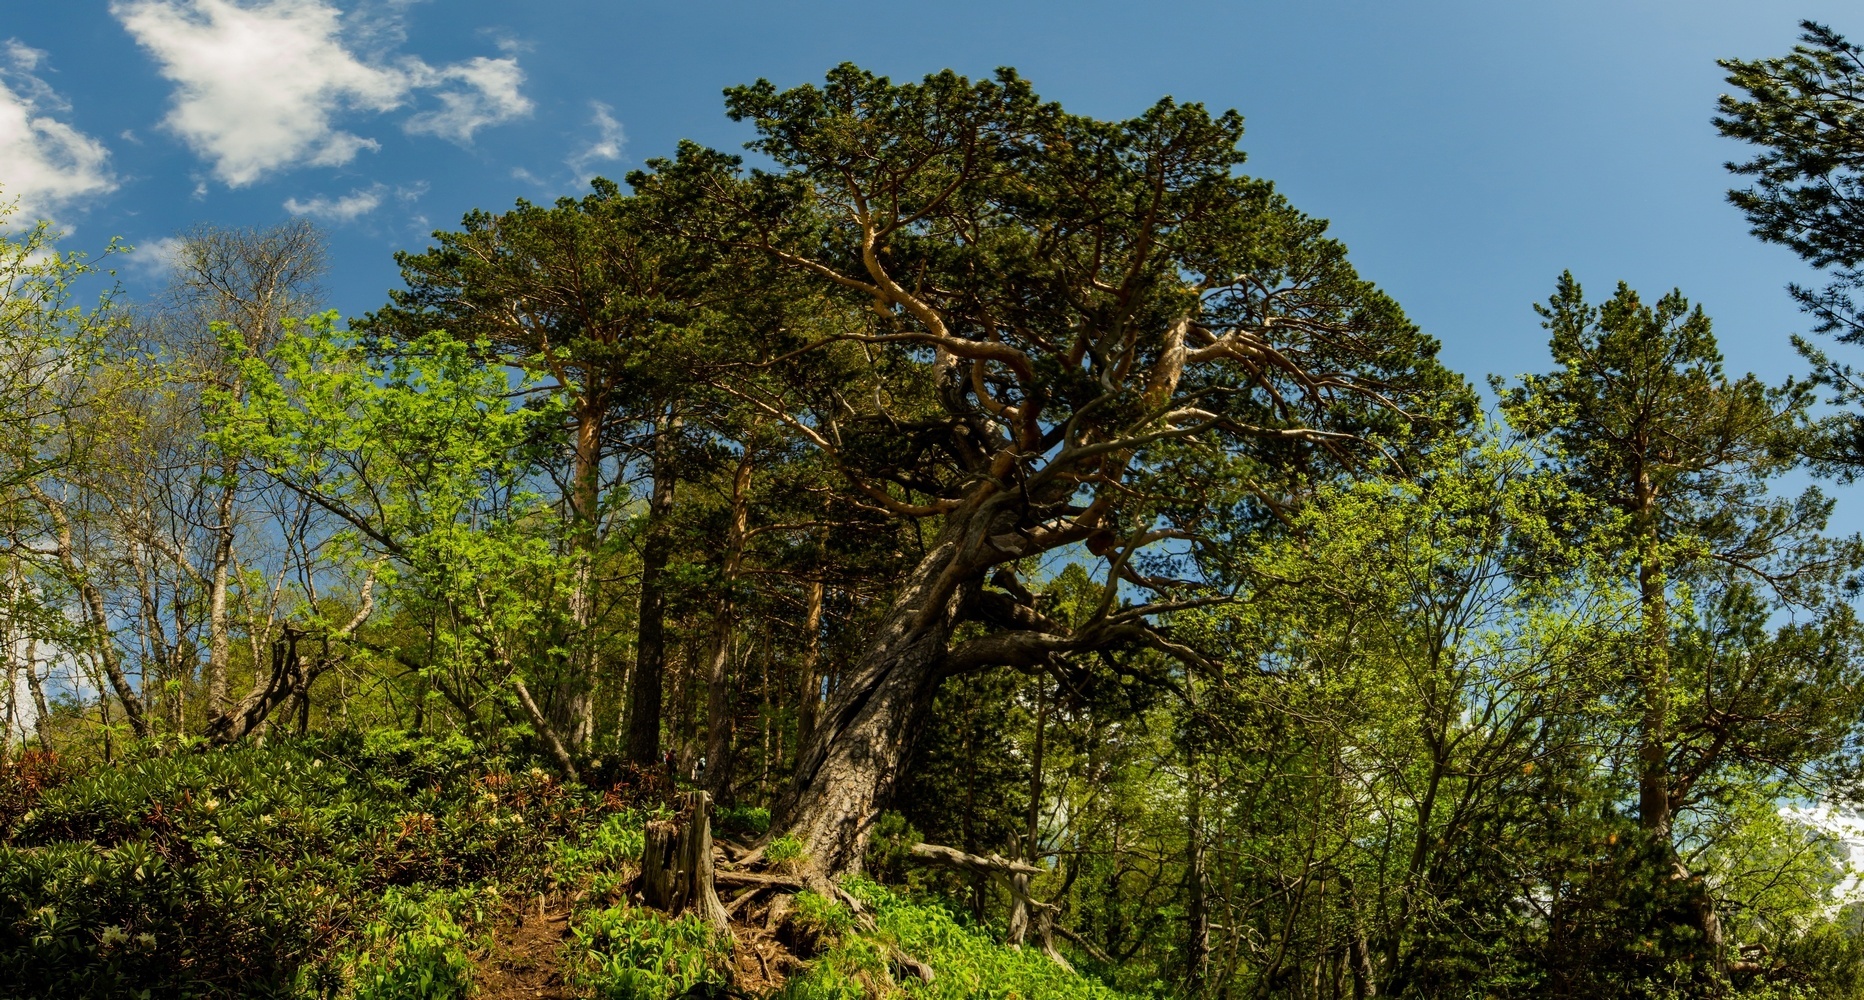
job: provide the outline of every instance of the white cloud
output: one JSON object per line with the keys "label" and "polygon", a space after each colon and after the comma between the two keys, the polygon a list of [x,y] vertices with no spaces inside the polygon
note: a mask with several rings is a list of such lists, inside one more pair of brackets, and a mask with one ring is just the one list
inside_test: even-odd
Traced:
{"label": "white cloud", "polygon": [[348,195],[335,198],[320,196],[304,201],[294,198],[287,199],[282,206],[293,215],[308,216],[330,222],[342,223],[352,221],[375,210],[381,204],[386,187],[379,183],[370,188],[354,190]]}
{"label": "white cloud", "polygon": [[118,184],[107,168],[109,152],[100,142],[50,115],[68,111],[70,106],[34,73],[46,55],[15,40],[7,40],[0,55],[0,157],[0,199],[18,201],[21,215],[30,218],[42,217],[81,198],[114,190]]}
{"label": "white cloud", "polygon": [[470,142],[474,131],[487,126],[501,124],[526,116],[533,110],[533,103],[521,93],[523,74],[515,58],[476,57],[468,62],[435,70],[420,64],[418,71],[424,77],[418,81],[430,86],[465,85],[442,90],[436,95],[444,107],[414,115],[404,126],[409,133],[435,135],[462,143]]}
{"label": "white cloud", "polygon": [[270,173],[300,165],[342,165],[379,142],[338,128],[335,117],[344,110],[387,112],[402,107],[417,90],[437,89],[442,108],[418,114],[406,124],[409,131],[468,141],[477,129],[527,115],[533,106],[519,90],[523,78],[515,59],[478,58],[438,69],[411,57],[390,61],[380,54],[358,55],[353,42],[383,39],[382,26],[365,18],[352,19],[347,45],[343,13],[326,0],[114,0],[110,10],[161,65],[161,73],[176,84],[175,103],[163,124],[213,164],[214,175],[232,187],[251,184]]}
{"label": "white cloud", "polygon": [[173,271],[183,244],[183,239],[169,235],[138,242],[126,258],[126,268],[151,281],[163,280]]}
{"label": "white cloud", "polygon": [[626,139],[622,126],[612,115],[612,109],[603,103],[591,101],[594,114],[592,122],[599,134],[588,146],[574,154],[566,161],[581,183],[586,183],[591,175],[589,168],[596,163],[621,160]]}

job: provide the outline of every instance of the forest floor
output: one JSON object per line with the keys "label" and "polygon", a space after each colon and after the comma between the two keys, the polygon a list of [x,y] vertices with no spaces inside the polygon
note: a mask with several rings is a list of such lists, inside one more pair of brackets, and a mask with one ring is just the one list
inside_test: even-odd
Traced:
{"label": "forest floor", "polygon": [[566,908],[551,911],[541,896],[537,912],[514,914],[509,922],[501,922],[493,928],[493,946],[476,964],[474,979],[479,996],[493,1000],[519,1000],[523,998],[570,998],[576,995],[566,981],[563,966],[564,945],[571,934],[569,925],[570,911]]}

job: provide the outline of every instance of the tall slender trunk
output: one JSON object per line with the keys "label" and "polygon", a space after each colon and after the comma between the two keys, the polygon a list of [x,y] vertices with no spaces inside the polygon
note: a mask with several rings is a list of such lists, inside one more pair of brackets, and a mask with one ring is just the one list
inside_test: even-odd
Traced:
{"label": "tall slender trunk", "polygon": [[1646,473],[1640,473],[1637,484],[1639,545],[1638,579],[1640,610],[1639,692],[1641,701],[1639,756],[1639,822],[1661,853],[1668,869],[1657,876],[1675,882],[1688,896],[1689,921],[1700,935],[1710,965],[1719,968],[1724,965],[1724,937],[1714,898],[1700,876],[1692,874],[1676,850],[1673,833],[1675,798],[1670,770],[1668,719],[1671,707],[1669,647],[1670,643],[1666,571],[1657,524],[1659,498]]}
{"label": "tall slender trunk", "polygon": [[[1038,679],[1037,690],[1038,697],[1029,791],[1029,800],[1021,842],[1021,856],[1032,865],[1036,864],[1040,855],[1039,837],[1040,807],[1043,791],[1043,774],[1047,712],[1046,683]],[[1030,876],[1025,872],[1014,872],[1010,875],[1012,904],[1007,937],[1013,945],[1021,946],[1030,927],[1031,919],[1028,888]]]}
{"label": "tall slender trunk", "polygon": [[557,729],[567,734],[571,748],[585,747],[593,734],[593,707],[597,673],[592,632],[596,602],[594,564],[600,529],[599,491],[602,429],[608,403],[601,393],[586,397],[578,407],[571,502],[574,525],[573,534],[572,583],[569,601],[572,634],[568,646],[569,676],[563,680],[562,696],[556,700]]}
{"label": "tall slender trunk", "polygon": [[95,654],[135,733],[139,738],[148,737],[149,731],[142,700],[127,678],[108,626],[108,619],[101,592],[78,563],[70,520],[62,505],[34,483],[27,487],[53,520],[57,556],[66,574],[78,590]]}
{"label": "tall slender trunk", "polygon": [[[1185,978],[1185,996],[1199,997],[1205,990],[1210,953],[1205,846],[1202,813],[1202,786],[1197,774],[1197,759],[1194,746],[1187,746],[1186,759],[1187,799],[1187,852],[1186,883],[1188,900],[1187,909],[1187,938]],[[1187,690],[1195,690],[1188,683]]]}
{"label": "tall slender trunk", "polygon": [[793,775],[773,811],[778,829],[798,838],[805,847],[812,879],[859,871],[877,809],[896,782],[910,745],[939,682],[950,638],[976,585],[969,574],[950,572],[988,527],[972,508],[963,508],[949,515],[931,547],[908,574],[868,648],[836,686],[811,737],[801,748]]}
{"label": "tall slender trunk", "polygon": [[229,591],[234,541],[233,511],[235,496],[237,465],[229,459],[222,466],[223,485],[217,506],[218,523],[215,530],[213,555],[210,570],[208,621],[209,649],[206,691],[206,717],[211,725],[229,709],[228,687],[231,641]]}
{"label": "tall slender trunk", "polygon": [[35,636],[27,635],[24,664],[29,688],[33,698],[35,714],[35,729],[40,739],[41,749],[50,750],[49,731],[51,718],[42,683],[36,670],[37,658],[37,642]]}
{"label": "tall slender trunk", "polygon": [[642,562],[635,666],[629,696],[627,752],[630,759],[640,765],[652,765],[658,762],[666,655],[664,573],[672,551],[666,524],[674,499],[673,437],[679,418],[665,413],[656,423],[652,473],[653,482]]}
{"label": "tall slender trunk", "polygon": [[748,530],[749,491],[754,469],[754,450],[751,442],[756,430],[755,425],[746,439],[733,479],[725,553],[720,582],[720,597],[716,608],[707,681],[707,712],[708,724],[706,758],[708,762],[707,786],[716,800],[729,805],[730,769],[727,762],[732,725],[728,668],[734,624],[735,601],[733,594],[739,578]]}
{"label": "tall slender trunk", "polygon": [[797,741],[799,746],[808,744],[816,726],[823,698],[823,679],[819,672],[821,645],[820,633],[824,596],[824,582],[818,577],[809,582],[805,592],[804,632],[806,637],[801,666],[802,688],[798,712]]}
{"label": "tall slender trunk", "polygon": [[1666,725],[1670,708],[1668,657],[1669,639],[1665,574],[1655,524],[1654,496],[1641,489],[1646,498],[1639,513],[1640,543],[1638,578],[1640,610],[1639,690],[1641,714],[1639,740],[1640,779],[1639,784],[1639,823],[1663,847],[1667,855],[1673,855],[1671,832],[1673,822]]}
{"label": "tall slender trunk", "polygon": [[[0,630],[0,642],[4,647],[0,654],[4,656],[6,693],[6,706],[4,728],[0,733],[0,761],[6,761],[10,756],[18,719],[18,676],[15,652],[18,641],[13,628],[13,615],[9,613],[5,628]],[[13,603],[8,607],[17,608],[17,583],[13,588]]]}

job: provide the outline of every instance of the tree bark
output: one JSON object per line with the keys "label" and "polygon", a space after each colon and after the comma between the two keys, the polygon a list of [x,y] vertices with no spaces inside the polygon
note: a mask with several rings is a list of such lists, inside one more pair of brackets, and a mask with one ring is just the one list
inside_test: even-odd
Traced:
{"label": "tree bark", "polygon": [[567,777],[573,781],[580,781],[580,777],[569,752],[556,730],[540,710],[523,680],[514,673],[511,677],[511,683],[521,705],[540,737],[544,739],[554,758]]}
{"label": "tree bark", "polygon": [[51,746],[49,739],[50,714],[42,683],[36,670],[37,656],[37,642],[35,637],[28,635],[26,639],[25,665],[28,684],[34,701],[35,717],[35,729],[40,739],[41,749],[50,750]]}
{"label": "tree bark", "polygon": [[270,670],[256,676],[253,688],[239,703],[217,717],[209,724],[206,734],[210,741],[223,745],[236,742],[260,730],[273,711],[314,676],[306,667],[297,649],[302,632],[287,626],[282,636],[272,642]]}
{"label": "tree bark", "polygon": [[800,672],[803,682],[797,720],[797,742],[799,746],[807,745],[816,726],[823,698],[822,688],[823,679],[819,671],[821,647],[820,632],[824,598],[824,582],[818,577],[809,582],[805,592],[804,630],[806,637]]}
{"label": "tree bark", "polygon": [[673,434],[679,420],[665,414],[657,423],[652,474],[653,482],[642,561],[635,666],[629,696],[627,752],[630,760],[645,767],[658,763],[666,654],[664,574],[671,552],[671,541],[667,536],[667,521],[674,501]]}
{"label": "tree bark", "polygon": [[756,430],[755,425],[747,436],[733,479],[726,549],[720,580],[720,593],[715,613],[707,682],[707,763],[706,786],[717,800],[726,801],[732,777],[727,762],[733,719],[732,715],[728,672],[735,611],[734,589],[738,581],[748,529],[749,492],[754,468],[754,453],[751,439]]}
{"label": "tree bark", "polygon": [[707,792],[689,792],[684,808],[672,821],[650,821],[645,830],[642,863],[642,897],[648,905],[673,914],[693,910],[717,932],[730,938],[729,918],[716,893],[711,832],[712,799]]}
{"label": "tree bark", "polygon": [[[375,576],[371,573],[362,584],[358,609],[349,622],[341,628],[324,633],[311,633],[287,624],[278,639],[273,640],[270,670],[262,674],[256,672],[254,686],[244,699],[209,723],[206,735],[210,741],[221,745],[233,743],[255,733],[262,733],[272,711],[295,695],[308,700],[310,688],[320,674],[330,666],[327,644],[331,639],[346,639],[373,613]],[[309,663],[299,650],[299,643],[308,638],[325,643],[325,655]]]}
{"label": "tree bark", "polygon": [[585,396],[579,400],[576,425],[571,503],[574,520],[572,582],[569,603],[572,634],[568,646],[568,676],[563,680],[561,695],[554,703],[557,709],[556,729],[568,733],[570,747],[585,747],[593,733],[593,709],[597,670],[592,632],[596,599],[594,565],[600,526],[599,498],[602,426],[608,409],[606,398]]}
{"label": "tree bark", "polygon": [[802,841],[806,854],[806,871],[817,880],[858,871],[878,808],[898,778],[913,734],[923,718],[942,673],[949,641],[976,583],[961,563],[975,533],[984,530],[983,519],[965,510],[950,515],[933,545],[910,572],[867,651],[831,695],[820,722],[801,751],[794,774],[773,811],[778,821],[772,826]]}
{"label": "tree bark", "polygon": [[235,490],[232,478],[236,472],[234,463],[230,461],[223,464],[222,473],[226,478],[217,506],[219,523],[216,527],[209,588],[209,650],[206,699],[206,718],[215,720],[228,709],[228,669],[230,661],[230,612],[228,596],[234,537],[232,520]]}

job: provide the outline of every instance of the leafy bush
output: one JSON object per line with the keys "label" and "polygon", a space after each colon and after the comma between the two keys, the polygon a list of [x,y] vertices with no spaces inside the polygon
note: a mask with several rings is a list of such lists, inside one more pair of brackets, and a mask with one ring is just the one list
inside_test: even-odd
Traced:
{"label": "leafy bush", "polygon": [[734,806],[716,810],[714,821],[715,830],[725,834],[741,834],[759,837],[768,832],[771,820],[770,812],[767,808],[754,806]]}
{"label": "leafy bush", "polygon": [[477,923],[485,917],[473,892],[438,892],[420,898],[392,887],[382,898],[382,913],[365,928],[353,963],[355,1000],[446,1000],[467,995],[471,987],[473,963],[468,953],[473,940],[466,929],[454,917],[455,912],[472,912]]}
{"label": "leafy bush", "polygon": [[574,981],[605,1000],[665,1000],[704,985],[725,985],[726,946],[697,915],[688,913],[671,920],[658,912],[618,905],[580,913],[571,925],[580,968],[572,970]]}
{"label": "leafy bush", "polygon": [[[867,880],[852,880],[844,885],[872,914],[876,922],[872,940],[861,934],[847,934],[804,974],[789,981],[778,995],[781,1000],[849,1000],[876,992],[879,985],[893,982],[909,997],[948,1000],[1119,1000],[1123,996],[1092,978],[1068,972],[1033,948],[1012,949],[980,930],[966,926],[940,906],[911,901]],[[841,905],[804,893],[797,896],[798,910],[809,914],[808,919],[837,921],[845,929],[853,919]],[[889,967],[888,949],[896,949],[929,965],[936,971],[931,984]]]}
{"label": "leafy bush", "polygon": [[785,835],[772,840],[765,848],[763,858],[769,865],[786,872],[795,872],[806,857],[802,842],[796,838]]}
{"label": "leafy bush", "polygon": [[[376,731],[140,759],[94,768],[36,791],[37,802],[0,835],[0,981],[21,993],[116,997],[146,991],[162,996],[283,995],[302,988],[329,994],[341,965],[334,957],[349,944],[365,978],[370,934],[383,946],[390,929],[405,925],[438,942],[454,932],[436,918],[408,924],[435,892],[497,883],[517,892],[541,891],[554,883],[553,847],[596,827],[594,850],[610,855],[628,848],[623,823],[602,834],[603,800],[589,793],[568,790],[541,770],[511,766],[458,737],[432,739]],[[448,967],[448,944],[431,953],[391,948],[385,961]],[[447,995],[389,991],[382,996]]]}

